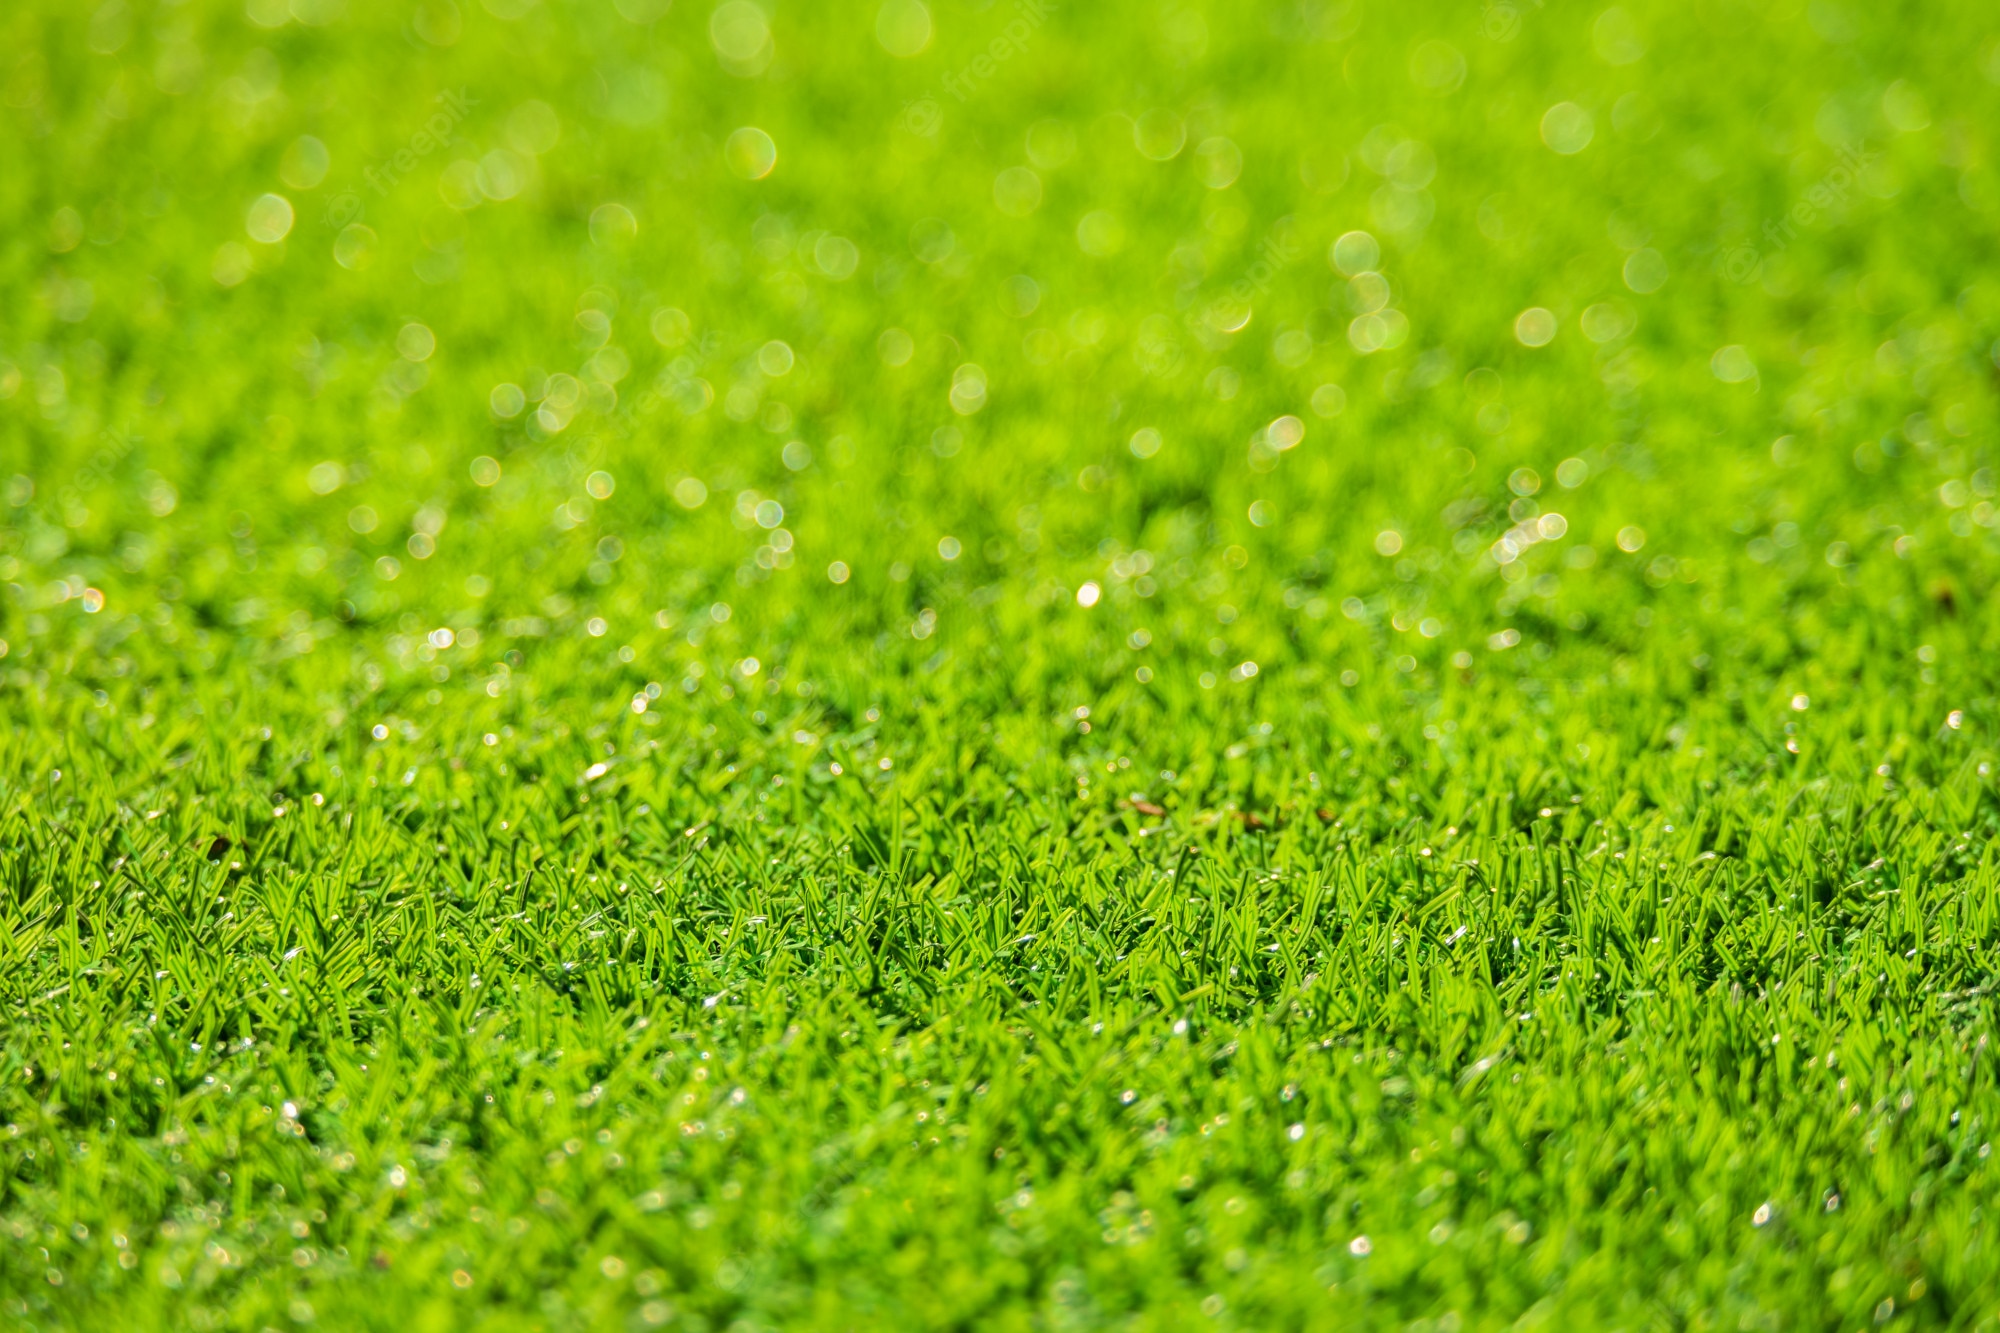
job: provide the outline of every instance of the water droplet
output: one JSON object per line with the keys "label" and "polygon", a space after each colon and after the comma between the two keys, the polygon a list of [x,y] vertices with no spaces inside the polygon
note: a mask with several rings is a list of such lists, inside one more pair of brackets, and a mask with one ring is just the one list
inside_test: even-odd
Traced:
{"label": "water droplet", "polygon": [[724,152],[725,162],[733,173],[746,180],[762,180],[770,174],[777,160],[777,148],[771,136],[761,129],[754,127],[743,127],[734,131],[726,142]]}
{"label": "water droplet", "polygon": [[295,220],[293,206],[284,196],[272,193],[259,196],[250,206],[246,216],[246,230],[252,240],[265,244],[275,244],[284,239],[291,231]]}
{"label": "water droplet", "polygon": [[918,55],[928,47],[933,33],[932,15],[921,0],[885,0],[877,14],[875,25],[876,39],[885,51],[898,58],[910,58]]}
{"label": "water droplet", "polygon": [[1381,259],[1380,245],[1372,235],[1364,231],[1349,231],[1338,238],[1330,249],[1329,260],[1333,268],[1345,276],[1352,277],[1360,273],[1375,270]]}
{"label": "water droplet", "polygon": [[1539,348],[1547,345],[1555,339],[1559,325],[1556,316],[1546,308],[1536,306],[1523,310],[1516,318],[1514,325],[1515,336],[1522,345],[1532,348]]}
{"label": "water droplet", "polygon": [[1558,154],[1571,155],[1579,153],[1590,144],[1594,136],[1594,119],[1587,110],[1572,102],[1558,102],[1546,111],[1540,125],[1541,136],[1545,144]]}

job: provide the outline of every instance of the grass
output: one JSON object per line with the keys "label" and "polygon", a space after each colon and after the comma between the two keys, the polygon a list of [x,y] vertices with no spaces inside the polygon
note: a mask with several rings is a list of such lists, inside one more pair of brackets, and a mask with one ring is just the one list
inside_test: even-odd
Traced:
{"label": "grass", "polygon": [[25,1329],[1243,1328],[1987,1329],[2000,1320],[1992,1034],[2000,928],[1995,483],[1999,50],[1975,5],[1003,6],[785,6],[524,1],[30,4],[0,15],[0,294],[0,1148],[0,1322]]}

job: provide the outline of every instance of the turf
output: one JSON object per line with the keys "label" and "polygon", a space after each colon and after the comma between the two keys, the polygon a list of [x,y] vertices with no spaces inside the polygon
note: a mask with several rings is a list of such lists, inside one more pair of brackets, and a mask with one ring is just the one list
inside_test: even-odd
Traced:
{"label": "turf", "polygon": [[0,13],[0,882],[0,1324],[25,1329],[1725,1329],[1992,1328],[2000,1314],[1992,1034],[2000,920],[1994,742],[2000,49],[1980,5],[1434,3],[709,5],[708,0],[24,2]]}

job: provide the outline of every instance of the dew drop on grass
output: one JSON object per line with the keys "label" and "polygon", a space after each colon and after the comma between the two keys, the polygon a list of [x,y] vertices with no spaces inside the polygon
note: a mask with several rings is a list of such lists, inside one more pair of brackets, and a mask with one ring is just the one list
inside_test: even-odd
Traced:
{"label": "dew drop on grass", "polygon": [[1576,103],[1564,101],[1553,105],[1545,112],[1540,125],[1541,138],[1546,145],[1559,154],[1568,156],[1580,153],[1591,143],[1595,133],[1595,122],[1590,113]]}
{"label": "dew drop on grass", "polygon": [[353,271],[365,270],[373,262],[378,238],[373,229],[361,223],[351,223],[342,228],[334,242],[333,253],[336,262],[343,268]]}
{"label": "dew drop on grass", "polygon": [[905,59],[920,55],[931,43],[933,28],[932,14],[920,0],[884,0],[876,15],[874,30],[878,44],[892,56]]}
{"label": "dew drop on grass", "polygon": [[508,147],[524,155],[537,156],[549,153],[558,143],[561,133],[560,115],[547,103],[539,100],[530,100],[517,105],[506,118],[504,132]]}
{"label": "dew drop on grass", "polygon": [[933,217],[920,220],[912,226],[909,235],[910,252],[921,262],[931,265],[941,264],[953,254],[956,248],[956,235],[951,226],[942,219]]}
{"label": "dew drop on grass", "polygon": [[412,322],[401,327],[396,338],[396,348],[399,356],[408,361],[421,362],[429,359],[436,349],[436,338],[432,331],[424,324]]}
{"label": "dew drop on grass", "polygon": [[1559,326],[1555,315],[1548,309],[1537,306],[1525,309],[1515,319],[1514,332],[1517,339],[1522,345],[1531,348],[1545,347],[1555,339]]}
{"label": "dew drop on grass", "polygon": [[597,207],[590,216],[589,225],[590,238],[595,245],[608,249],[622,245],[633,239],[638,234],[638,221],[632,210],[622,203],[608,202]]}
{"label": "dew drop on grass", "polygon": [[757,127],[742,127],[732,132],[725,143],[724,158],[731,172],[744,180],[757,181],[769,176],[776,165],[778,154],[777,146],[769,134]]}
{"label": "dew drop on grass", "polygon": [[251,239],[265,245],[274,245],[286,238],[292,230],[295,216],[292,204],[286,197],[273,193],[267,193],[256,199],[247,210],[245,228]]}
{"label": "dew drop on grass", "polygon": [[1224,190],[1233,185],[1242,174],[1244,163],[1243,153],[1239,146],[1230,139],[1219,136],[1213,136],[1203,140],[1196,148],[1196,158],[1199,174],[1204,185],[1211,190]]}
{"label": "dew drop on grass", "polygon": [[1658,250],[1646,247],[1633,252],[1625,261],[1622,271],[1623,280],[1633,292],[1644,295],[1655,293],[1666,285],[1669,276],[1668,265]]}
{"label": "dew drop on grass", "polygon": [[814,264],[822,275],[835,281],[844,281],[853,275],[860,265],[860,250],[854,242],[843,236],[829,235],[820,238],[815,242],[813,253]]}
{"label": "dew drop on grass", "polygon": [[1380,263],[1381,253],[1379,245],[1373,236],[1364,231],[1350,231],[1340,236],[1333,244],[1329,253],[1329,262],[1336,271],[1351,278],[1361,273],[1375,270]]}
{"label": "dew drop on grass", "polygon": [[753,77],[767,68],[774,53],[770,25],[763,9],[749,0],[726,0],[711,13],[708,26],[711,42],[724,69],[740,77]]}
{"label": "dew drop on grass", "polygon": [[1185,123],[1178,114],[1163,108],[1154,108],[1141,113],[1134,122],[1134,143],[1141,155],[1155,162],[1169,161],[1180,153],[1186,141]]}
{"label": "dew drop on grass", "polygon": [[281,160],[279,170],[280,179],[291,188],[302,191],[314,189],[325,179],[331,166],[331,157],[325,144],[313,135],[303,135],[293,141],[287,148]]}

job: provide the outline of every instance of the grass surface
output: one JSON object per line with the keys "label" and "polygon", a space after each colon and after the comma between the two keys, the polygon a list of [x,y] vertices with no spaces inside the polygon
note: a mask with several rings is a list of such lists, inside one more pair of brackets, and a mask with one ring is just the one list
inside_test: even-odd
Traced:
{"label": "grass surface", "polygon": [[2000,1308],[1992,1035],[2000,906],[1994,743],[2000,50],[1978,5],[1638,4],[843,5],[571,0],[29,3],[0,14],[0,655],[0,1323],[27,1329],[1495,1328],[1755,1329],[1992,1328]]}

